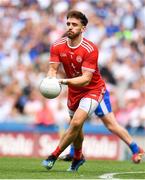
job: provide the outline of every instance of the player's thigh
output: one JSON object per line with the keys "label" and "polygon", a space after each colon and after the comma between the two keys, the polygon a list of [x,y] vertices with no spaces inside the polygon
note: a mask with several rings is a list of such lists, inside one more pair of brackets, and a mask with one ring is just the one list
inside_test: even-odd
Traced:
{"label": "player's thigh", "polygon": [[115,116],[113,112],[111,112],[107,114],[101,117],[100,117],[103,122],[107,127],[112,126],[110,127],[114,126],[114,127],[118,125],[118,121],[117,123]]}
{"label": "player's thigh", "polygon": [[86,112],[83,110],[79,108],[75,111],[75,112],[73,117],[70,123],[70,125],[74,125],[73,126],[81,128],[82,127],[84,122],[87,118],[87,112]]}
{"label": "player's thigh", "polygon": [[[94,112],[98,105],[98,102],[96,100],[89,98],[82,98],[79,104],[79,106],[75,112],[74,112],[72,120],[73,122],[74,120],[81,124],[85,123],[83,122],[89,117],[87,116],[91,116],[93,112]],[[72,113],[71,110],[70,112]]]}

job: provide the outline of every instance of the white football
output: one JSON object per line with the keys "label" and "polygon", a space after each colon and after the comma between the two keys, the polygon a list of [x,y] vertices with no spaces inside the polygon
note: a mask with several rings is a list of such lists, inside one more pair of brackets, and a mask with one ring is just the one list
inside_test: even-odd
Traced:
{"label": "white football", "polygon": [[43,79],[40,84],[39,89],[42,95],[47,98],[50,99],[56,98],[60,93],[62,88],[61,87],[61,86],[56,78],[49,79],[51,78],[47,77]]}

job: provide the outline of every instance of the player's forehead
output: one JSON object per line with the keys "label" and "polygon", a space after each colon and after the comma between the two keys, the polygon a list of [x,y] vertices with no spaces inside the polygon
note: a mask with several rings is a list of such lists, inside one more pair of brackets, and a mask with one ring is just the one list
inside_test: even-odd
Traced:
{"label": "player's forehead", "polygon": [[81,20],[73,17],[71,17],[67,19],[67,23],[72,23],[81,24]]}

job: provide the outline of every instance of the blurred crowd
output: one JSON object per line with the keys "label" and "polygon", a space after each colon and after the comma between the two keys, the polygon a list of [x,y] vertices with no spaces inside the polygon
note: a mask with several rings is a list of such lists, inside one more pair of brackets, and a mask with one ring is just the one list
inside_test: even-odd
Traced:
{"label": "blurred crowd", "polygon": [[[63,35],[66,29],[66,14],[71,9],[76,9],[85,13],[90,21],[84,36],[95,43],[99,49],[99,64],[101,73],[106,82],[111,95],[112,107],[120,124],[126,127],[145,128],[145,38],[145,0],[86,0],[0,0],[0,122],[21,122],[47,125],[54,124],[62,126],[69,121],[69,117],[66,104],[66,97],[67,89],[65,86],[59,97],[53,100],[48,100],[42,97],[39,91],[39,83],[46,75],[48,70],[49,54],[50,45]],[[64,77],[63,67],[61,68],[58,77]],[[93,117],[90,122],[98,121],[98,119]]]}

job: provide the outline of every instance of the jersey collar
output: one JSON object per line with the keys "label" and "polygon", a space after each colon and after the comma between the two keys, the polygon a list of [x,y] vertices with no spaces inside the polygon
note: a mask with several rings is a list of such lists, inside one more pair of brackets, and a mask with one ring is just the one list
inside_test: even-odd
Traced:
{"label": "jersey collar", "polygon": [[68,37],[67,39],[67,43],[68,47],[74,49],[78,48],[81,44],[83,40],[83,38],[82,36],[81,42],[76,46],[70,46],[68,42]]}

